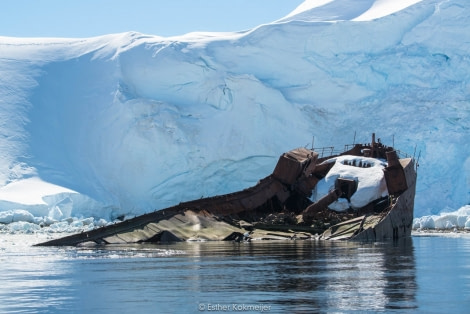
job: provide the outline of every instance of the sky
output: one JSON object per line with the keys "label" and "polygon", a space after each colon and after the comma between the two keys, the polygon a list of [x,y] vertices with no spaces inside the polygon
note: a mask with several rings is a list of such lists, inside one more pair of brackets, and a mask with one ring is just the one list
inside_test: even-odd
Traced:
{"label": "sky", "polygon": [[134,31],[149,35],[168,36],[180,35],[195,31],[221,32],[246,30],[284,17],[300,5],[303,0],[158,0],[76,0],[72,1],[56,0],[2,0],[0,15],[0,36],[17,37],[68,37],[79,38]]}

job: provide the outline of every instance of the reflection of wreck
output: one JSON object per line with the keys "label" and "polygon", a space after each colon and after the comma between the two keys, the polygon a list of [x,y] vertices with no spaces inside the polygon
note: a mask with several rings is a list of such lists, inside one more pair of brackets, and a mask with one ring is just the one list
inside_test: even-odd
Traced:
{"label": "reflection of wreck", "polygon": [[[399,158],[397,152],[392,148],[375,141],[374,135],[370,144],[357,144],[350,147],[346,146],[346,151],[335,155],[333,148],[329,157],[320,156],[324,151],[316,151],[304,148],[298,148],[283,154],[280,158],[272,174],[258,182],[255,186],[238,192],[181,203],[175,206],[143,215],[108,226],[46,242],[39,245],[75,245],[87,242],[102,244],[113,244],[197,240],[239,240],[249,230],[251,238],[271,239],[294,238],[308,238],[318,234],[320,239],[342,239],[376,241],[406,237],[411,235],[416,178],[416,170],[413,158]],[[328,207],[338,201],[348,204],[355,196],[361,183],[358,179],[339,176],[335,179],[333,187],[323,196],[314,202],[310,200],[312,192],[320,181],[326,177],[335,164],[335,158],[352,155],[351,167],[368,167],[367,160],[379,160],[384,166],[382,172],[385,195],[380,195],[360,208],[347,208],[339,213]]]}

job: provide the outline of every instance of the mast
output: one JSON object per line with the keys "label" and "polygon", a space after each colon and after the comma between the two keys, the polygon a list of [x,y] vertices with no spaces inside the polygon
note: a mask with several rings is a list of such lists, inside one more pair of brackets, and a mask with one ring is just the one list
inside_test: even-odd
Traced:
{"label": "mast", "polygon": [[371,157],[374,158],[375,156],[375,133],[372,133],[371,151]]}

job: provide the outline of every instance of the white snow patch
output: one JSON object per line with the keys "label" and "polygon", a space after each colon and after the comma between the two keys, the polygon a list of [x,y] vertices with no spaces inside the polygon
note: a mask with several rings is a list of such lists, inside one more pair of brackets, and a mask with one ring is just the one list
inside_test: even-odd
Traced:
{"label": "white snow patch", "polygon": [[290,13],[278,22],[291,20],[316,21],[335,22],[347,20],[358,21],[370,21],[384,17],[393,14],[422,1],[423,0],[336,0],[306,0]]}
{"label": "white snow patch", "polygon": [[386,162],[373,158],[345,155],[324,161],[328,163],[334,162],[335,163],[328,173],[317,185],[314,197],[314,201],[319,199],[328,194],[331,190],[335,188],[335,181],[339,178],[354,180],[358,183],[357,190],[351,197],[349,202],[345,199],[340,198],[339,200],[329,205],[329,208],[336,211],[344,211],[350,207],[354,209],[360,208],[375,200],[388,195],[383,169],[386,167]]}
{"label": "white snow patch", "polygon": [[304,12],[324,5],[333,1],[335,0],[306,0],[295,9],[293,11],[283,18],[284,19],[291,17]]}
{"label": "white snow patch", "polygon": [[353,19],[353,21],[369,21],[380,18],[395,13],[415,4],[423,0],[376,0],[368,10],[359,16]]}
{"label": "white snow patch", "polygon": [[22,179],[12,182],[0,188],[0,200],[27,205],[48,205],[44,200],[44,197],[62,193],[78,193],[70,189],[46,182],[37,177],[29,177],[31,178]]}

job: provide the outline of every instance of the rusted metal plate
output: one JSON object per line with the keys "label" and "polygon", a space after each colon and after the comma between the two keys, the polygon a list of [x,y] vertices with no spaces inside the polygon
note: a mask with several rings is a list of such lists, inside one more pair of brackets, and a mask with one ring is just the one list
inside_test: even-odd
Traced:
{"label": "rusted metal plate", "polygon": [[288,184],[294,184],[299,177],[299,176],[305,169],[309,169],[312,173],[315,167],[311,164],[315,164],[318,157],[318,154],[308,149],[304,148],[298,148],[281,155],[272,175],[277,179],[283,183]]}

